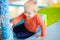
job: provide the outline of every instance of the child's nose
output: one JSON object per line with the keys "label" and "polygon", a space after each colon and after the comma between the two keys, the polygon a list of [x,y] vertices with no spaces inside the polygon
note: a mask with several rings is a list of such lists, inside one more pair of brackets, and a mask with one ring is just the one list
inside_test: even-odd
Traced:
{"label": "child's nose", "polygon": [[26,14],[26,16],[29,16],[29,14]]}

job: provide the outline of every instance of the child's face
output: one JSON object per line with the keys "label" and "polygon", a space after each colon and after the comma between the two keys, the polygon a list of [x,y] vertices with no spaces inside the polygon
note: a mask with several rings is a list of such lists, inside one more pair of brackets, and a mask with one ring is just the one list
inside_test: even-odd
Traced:
{"label": "child's face", "polygon": [[36,13],[34,11],[26,10],[25,11],[24,15],[28,18],[33,18],[34,17]]}
{"label": "child's face", "polygon": [[36,13],[35,8],[36,8],[36,4],[32,1],[28,1],[24,6],[24,13],[25,11],[24,15],[28,18],[33,18],[34,17]]}

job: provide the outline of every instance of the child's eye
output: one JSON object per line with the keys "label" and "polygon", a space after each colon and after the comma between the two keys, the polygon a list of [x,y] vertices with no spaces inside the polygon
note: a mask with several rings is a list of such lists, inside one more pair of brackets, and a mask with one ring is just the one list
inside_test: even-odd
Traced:
{"label": "child's eye", "polygon": [[26,13],[28,12],[23,12]]}
{"label": "child's eye", "polygon": [[28,14],[30,14],[29,12]]}

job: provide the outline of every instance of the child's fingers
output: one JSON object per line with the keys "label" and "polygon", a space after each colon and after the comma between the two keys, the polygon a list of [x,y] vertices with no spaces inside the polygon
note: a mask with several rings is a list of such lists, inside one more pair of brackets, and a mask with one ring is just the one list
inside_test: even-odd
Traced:
{"label": "child's fingers", "polygon": [[10,26],[10,29],[13,30],[13,28],[14,27]]}
{"label": "child's fingers", "polygon": [[41,36],[40,35],[36,35],[37,38],[41,38]]}
{"label": "child's fingers", "polygon": [[11,30],[13,30],[13,26],[12,28],[13,24],[11,23],[10,22],[10,26],[9,26]]}
{"label": "child's fingers", "polygon": [[36,35],[37,38],[45,38],[40,35]]}
{"label": "child's fingers", "polygon": [[11,28],[13,25],[13,23],[10,23]]}

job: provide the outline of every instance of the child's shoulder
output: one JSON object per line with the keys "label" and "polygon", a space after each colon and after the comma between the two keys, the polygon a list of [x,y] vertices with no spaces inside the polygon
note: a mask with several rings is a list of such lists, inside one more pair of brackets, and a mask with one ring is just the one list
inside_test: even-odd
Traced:
{"label": "child's shoulder", "polygon": [[20,16],[25,14],[24,13],[24,12],[20,14]]}
{"label": "child's shoulder", "polygon": [[24,12],[18,15],[20,17],[24,17],[25,16],[24,13]]}

